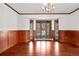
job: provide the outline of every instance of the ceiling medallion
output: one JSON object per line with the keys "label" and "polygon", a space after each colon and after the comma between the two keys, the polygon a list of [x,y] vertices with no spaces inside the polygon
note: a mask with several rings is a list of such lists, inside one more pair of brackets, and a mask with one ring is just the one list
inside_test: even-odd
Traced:
{"label": "ceiling medallion", "polygon": [[43,11],[48,13],[52,13],[55,8],[55,6],[51,3],[44,3],[42,9]]}

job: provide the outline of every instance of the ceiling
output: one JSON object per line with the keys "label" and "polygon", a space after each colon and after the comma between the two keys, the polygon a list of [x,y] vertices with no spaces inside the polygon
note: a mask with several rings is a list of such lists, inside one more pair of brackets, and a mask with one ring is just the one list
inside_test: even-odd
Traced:
{"label": "ceiling", "polygon": [[[20,13],[45,13],[42,9],[43,3],[8,3],[8,5],[12,7],[14,9]],[[56,7],[55,8],[52,13],[69,13],[73,11],[78,8],[79,8],[79,3],[54,3],[52,4]]]}

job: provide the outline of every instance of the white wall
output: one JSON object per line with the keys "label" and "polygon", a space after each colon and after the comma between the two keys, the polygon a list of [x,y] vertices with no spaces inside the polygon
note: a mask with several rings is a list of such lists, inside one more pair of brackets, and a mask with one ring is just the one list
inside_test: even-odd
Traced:
{"label": "white wall", "polygon": [[[30,26],[29,26],[30,25],[30,20],[52,20],[52,30],[54,30],[54,21],[55,19],[59,19],[59,21],[61,24],[59,24],[60,26],[59,26],[59,29],[63,29],[63,27],[62,24],[65,24],[62,22],[68,18],[69,15],[21,15],[19,16],[20,19],[19,19],[21,22],[19,23],[20,28],[19,29],[24,29],[25,30],[25,29],[27,30],[30,29]],[[26,25],[26,24],[29,24],[29,25]],[[28,22],[29,22],[29,23]],[[25,25],[24,24],[25,24]],[[34,26],[35,27],[35,26]],[[35,28],[34,28],[35,29]]]}
{"label": "white wall", "polygon": [[[46,20],[44,19],[48,20],[52,20],[59,19],[59,30],[79,30],[79,10],[71,14],[67,15],[63,14],[65,15],[21,15],[20,18],[22,19],[19,19],[26,22],[24,23],[28,23],[29,20],[30,22],[30,19],[39,20],[44,20],[42,19]],[[53,31],[54,27],[53,29],[54,24],[53,23],[52,28]],[[28,25],[27,27],[29,28]],[[25,21],[25,19],[26,19],[26,20]],[[27,20],[28,18],[28,21]],[[25,27],[25,26],[24,25],[24,27]],[[26,29],[27,31],[27,28]]]}
{"label": "white wall", "polygon": [[79,10],[70,15],[70,21],[71,19],[70,25],[71,29],[78,30],[79,30]]}
{"label": "white wall", "polygon": [[4,4],[2,4],[4,3],[0,4],[0,30],[17,30],[18,28],[17,24],[18,20],[18,14],[12,10]]}
{"label": "white wall", "polygon": [[18,27],[19,30],[29,30],[30,28],[30,19],[26,18],[23,18],[19,15]]}
{"label": "white wall", "polygon": [[75,12],[66,17],[60,19],[60,24],[59,22],[60,26],[59,24],[61,30],[79,30],[79,10]]}

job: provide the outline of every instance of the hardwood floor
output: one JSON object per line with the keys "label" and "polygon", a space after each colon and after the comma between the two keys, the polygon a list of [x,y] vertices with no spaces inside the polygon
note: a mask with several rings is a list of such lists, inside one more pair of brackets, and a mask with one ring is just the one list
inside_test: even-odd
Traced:
{"label": "hardwood floor", "polygon": [[62,43],[50,41],[40,41],[32,42],[33,41],[26,43],[20,43],[5,51],[1,54],[0,55],[1,56],[78,56],[79,54],[79,48],[75,46],[68,43]]}

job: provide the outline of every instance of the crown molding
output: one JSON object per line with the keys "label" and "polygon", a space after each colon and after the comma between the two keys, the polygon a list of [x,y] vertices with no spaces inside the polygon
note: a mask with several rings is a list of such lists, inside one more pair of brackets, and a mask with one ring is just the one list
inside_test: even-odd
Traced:
{"label": "crown molding", "polygon": [[55,15],[62,14],[60,15],[67,14],[71,14],[69,13],[20,13],[20,15]]}
{"label": "crown molding", "polygon": [[78,10],[79,10],[79,8],[77,8],[74,10],[68,13],[20,13],[12,7],[7,3],[3,3],[18,14],[21,15],[58,15],[58,14],[62,15],[67,14],[71,14]]}
{"label": "crown molding", "polygon": [[79,11],[79,8],[78,8],[74,10],[69,13],[71,14],[77,11],[78,9]]}
{"label": "crown molding", "polygon": [[6,3],[4,3],[4,4],[14,11],[18,14],[21,14],[17,11],[12,7]]}

